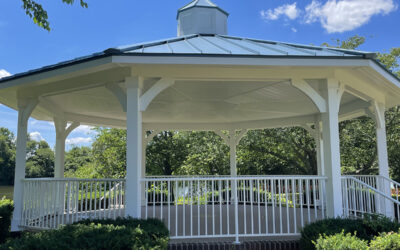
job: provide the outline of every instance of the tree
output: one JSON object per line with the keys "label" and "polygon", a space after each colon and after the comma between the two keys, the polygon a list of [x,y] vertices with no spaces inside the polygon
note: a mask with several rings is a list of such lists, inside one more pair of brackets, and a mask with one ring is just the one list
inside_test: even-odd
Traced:
{"label": "tree", "polygon": [[317,168],[315,144],[313,139],[305,129],[298,127],[284,128],[269,129],[249,131],[245,137],[241,141],[238,148],[238,173],[244,175],[256,175],[299,174],[303,175],[312,174],[317,174]]}
{"label": "tree", "polygon": [[364,37],[356,35],[344,40],[337,39],[333,39],[331,40],[335,43],[334,45],[327,43],[326,42],[321,45],[323,46],[337,48],[347,49],[352,50],[356,49],[361,45],[365,43],[365,37]]}
{"label": "tree", "polygon": [[47,142],[43,140],[39,142],[29,139],[27,143],[28,152],[27,156],[26,169],[26,178],[33,178],[54,177],[54,152],[49,146]]}
{"label": "tree", "polygon": [[191,132],[177,133],[181,140],[186,141],[187,156],[183,163],[183,165],[175,170],[173,174],[186,175],[229,175],[230,168],[229,165],[229,148],[221,138],[221,137],[213,132],[197,131]]}
{"label": "tree", "polygon": [[66,151],[65,158],[65,171],[70,171],[74,172],[75,171],[79,168],[83,166],[85,166],[93,161],[92,151],[90,147],[86,147],[84,146],[80,147],[74,146],[74,147],[67,152]]}
{"label": "tree", "polygon": [[[46,30],[50,31],[50,24],[48,20],[48,16],[47,11],[43,8],[41,4],[34,0],[22,0],[22,4],[23,3],[22,7],[25,11],[26,15],[28,15],[33,21],[36,24],[40,27]],[[80,4],[83,8],[87,8],[88,4],[83,0],[79,0]],[[62,0],[62,2],[71,5],[76,1],[74,0]]]}
{"label": "tree", "polygon": [[107,178],[121,178],[125,177],[126,173],[126,130],[111,128],[96,128],[97,134],[94,142],[92,145],[92,151],[93,161],[95,165],[96,172],[102,177]]}
{"label": "tree", "polygon": [[187,136],[183,136],[186,132],[163,131],[156,135],[149,143],[146,148],[146,175],[162,175],[183,174],[179,170],[182,166],[185,160],[188,155],[188,145]]}
{"label": "tree", "polygon": [[12,185],[14,181],[15,158],[16,147],[14,142],[15,140],[14,134],[6,128],[1,127],[0,130],[0,185]]}

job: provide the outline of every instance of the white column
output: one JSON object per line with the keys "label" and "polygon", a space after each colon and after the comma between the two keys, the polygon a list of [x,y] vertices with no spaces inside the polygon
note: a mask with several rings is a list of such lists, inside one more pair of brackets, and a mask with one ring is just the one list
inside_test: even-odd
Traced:
{"label": "white column", "polygon": [[36,106],[38,102],[35,98],[30,100],[18,100],[18,128],[17,132],[16,153],[16,164],[15,168],[14,189],[13,197],[14,205],[14,209],[13,216],[11,224],[11,231],[19,231],[20,220],[22,215],[23,191],[23,184],[21,180],[25,178],[26,158],[26,150],[27,136],[28,120],[32,112]]}
{"label": "white column", "polygon": [[65,154],[65,142],[67,137],[72,131],[74,129],[79,126],[79,123],[75,122],[74,122],[67,127],[67,121],[64,120],[59,118],[55,117],[54,122],[56,134],[55,156],[55,162],[54,177],[57,178],[64,178],[64,174]]}
{"label": "white column", "polygon": [[325,172],[327,178],[326,189],[327,211],[327,215],[330,217],[335,217],[342,216],[343,212],[342,204],[341,181],[341,171],[340,154],[338,118],[339,106],[340,102],[339,85],[338,81],[334,79],[327,79],[327,84],[324,95],[327,109],[325,113],[321,113],[323,144],[323,153]]}
{"label": "white column", "polygon": [[325,174],[324,164],[323,153],[323,147],[322,130],[321,125],[319,121],[318,120],[315,124],[315,133],[314,137],[316,145],[317,165],[317,170],[318,176],[324,176]]}
{"label": "white column", "polygon": [[377,118],[381,120],[376,122],[376,134],[377,146],[377,150],[379,169],[379,175],[389,178],[389,166],[388,162],[387,145],[386,135],[385,114],[385,108],[383,104],[377,104],[377,110],[374,112],[378,112],[380,113],[379,118]]}
{"label": "white column", "polygon": [[[147,131],[143,130],[142,135],[142,155],[141,174],[141,178],[144,178],[146,175],[146,150],[148,141],[146,137],[146,132]],[[144,181],[141,185],[142,190],[141,194],[141,202],[142,206],[145,206],[146,200],[145,188],[145,184]]]}
{"label": "white column", "polygon": [[230,175],[233,176],[237,176],[236,161],[236,145],[237,147],[236,140],[236,131],[234,130],[230,130],[229,133],[229,139],[230,157]]}
{"label": "white column", "polygon": [[[389,178],[389,169],[387,147],[386,131],[385,118],[385,108],[384,104],[379,103],[375,103],[375,113],[376,135],[377,151],[379,171],[379,175],[386,178]],[[385,199],[381,199],[380,206],[380,213],[381,213],[388,217],[393,217],[394,208],[392,202],[389,202]],[[379,185],[379,189],[389,197],[391,197],[390,182],[383,178],[380,178],[378,183]]]}
{"label": "white column", "polygon": [[140,101],[141,87],[143,83],[143,79],[140,77],[130,77],[125,79],[127,95],[127,121],[126,125],[127,131],[127,163],[126,184],[125,195],[126,201],[125,212],[125,216],[130,216],[136,218],[141,218],[141,207],[142,187],[140,181],[142,174],[142,124],[142,114],[140,110]]}

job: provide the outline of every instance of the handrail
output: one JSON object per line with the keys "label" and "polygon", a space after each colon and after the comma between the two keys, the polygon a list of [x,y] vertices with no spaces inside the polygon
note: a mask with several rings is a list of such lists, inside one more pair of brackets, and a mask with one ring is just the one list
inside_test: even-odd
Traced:
{"label": "handrail", "polygon": [[88,178],[84,179],[76,178],[26,178],[21,180],[24,182],[35,181],[88,181],[86,182],[95,181],[125,181],[125,179],[115,179],[111,178],[95,179]]}
{"label": "handrail", "polygon": [[201,180],[216,180],[214,179],[221,180],[255,180],[259,179],[266,180],[290,180],[294,179],[299,180],[306,180],[310,179],[317,180],[325,180],[328,178],[324,176],[273,176],[266,176],[227,176],[221,177],[223,176],[205,177],[200,176],[184,177],[174,177],[174,176],[162,178],[154,177],[149,177],[141,178],[141,181],[157,181],[161,180],[166,181],[170,180],[171,181],[180,181]]}
{"label": "handrail", "polygon": [[109,194],[110,196],[110,192],[115,192],[113,191],[121,185],[121,182],[120,181],[115,184],[114,185],[111,189],[106,192],[100,199],[100,201],[103,201]]}
{"label": "handrail", "polygon": [[398,186],[400,186],[400,183],[399,183],[394,180],[384,176],[379,175],[376,177],[382,178]]}
{"label": "handrail", "polygon": [[360,181],[354,177],[350,176],[342,176],[341,179],[350,179],[372,190],[378,194],[379,194],[391,201],[399,205],[400,205],[400,201],[394,199],[386,194],[375,188],[361,181]]}

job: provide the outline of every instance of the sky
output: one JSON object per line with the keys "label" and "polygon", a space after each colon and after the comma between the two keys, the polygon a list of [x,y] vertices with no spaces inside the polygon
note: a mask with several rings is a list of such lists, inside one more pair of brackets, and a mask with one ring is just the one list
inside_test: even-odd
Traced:
{"label": "sky", "polygon": [[[88,9],[81,8],[78,2],[71,6],[63,4],[61,0],[39,1],[48,12],[51,29],[50,33],[36,26],[23,10],[21,0],[0,0],[0,77],[33,69],[101,51],[112,47],[175,37],[177,28],[176,10],[191,1],[187,0],[121,0],[117,1],[87,0]],[[359,49],[364,51],[379,52],[387,52],[393,47],[400,47],[400,0],[394,0],[247,0],[213,0],[213,2],[230,14],[228,21],[228,35],[311,45],[317,45],[337,39],[344,39],[356,35],[364,36],[368,39]],[[55,142],[54,125],[50,122],[30,119],[28,129],[32,139],[45,140],[53,147]],[[95,135],[90,126],[80,126],[71,133],[67,139],[67,150],[73,146],[90,145]],[[17,112],[0,104],[0,127],[7,127],[16,134],[17,124]]]}

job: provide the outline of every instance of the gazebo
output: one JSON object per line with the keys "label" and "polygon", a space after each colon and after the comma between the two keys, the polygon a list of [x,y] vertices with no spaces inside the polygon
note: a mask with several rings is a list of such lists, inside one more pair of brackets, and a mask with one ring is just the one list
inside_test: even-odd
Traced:
{"label": "gazebo", "polygon": [[[155,217],[163,220],[170,230],[172,239],[228,237],[238,242],[240,237],[273,236],[298,236],[302,225],[327,217],[358,217],[370,213],[377,213],[399,219],[399,201],[391,197],[391,189],[398,189],[399,184],[389,179],[385,124],[385,110],[400,103],[400,81],[377,61],[374,53],[227,36],[228,13],[208,0],[195,0],[177,11],[178,36],[174,38],[108,49],[102,52],[0,79],[0,102],[18,111],[18,129],[14,192],[14,212],[11,230],[47,229],[89,218],[113,218],[124,216],[139,218]],[[301,125],[313,135],[317,146],[318,176],[237,176],[236,171],[236,146],[247,130],[284,127]],[[214,131],[230,146],[230,176],[145,176],[145,146],[161,130],[193,130]],[[127,174],[125,179],[64,179],[64,163],[65,141],[69,133],[80,124],[121,128],[127,129]],[[372,117],[376,124],[379,176],[341,176],[338,122],[364,115]],[[55,178],[25,179],[27,121],[29,117],[46,121],[54,121],[56,130]]]}

